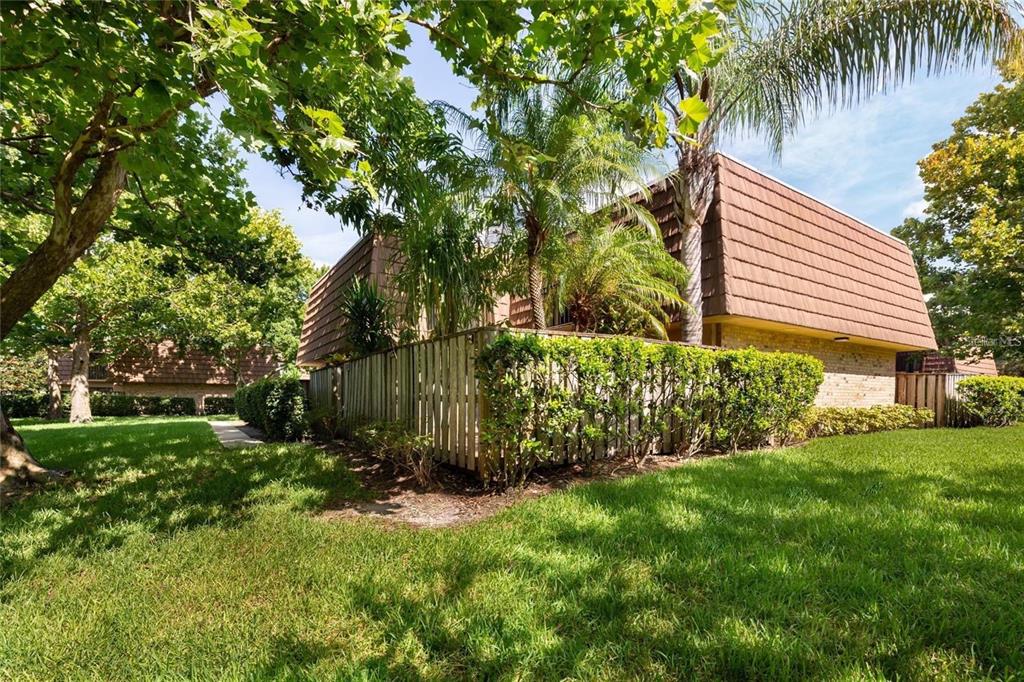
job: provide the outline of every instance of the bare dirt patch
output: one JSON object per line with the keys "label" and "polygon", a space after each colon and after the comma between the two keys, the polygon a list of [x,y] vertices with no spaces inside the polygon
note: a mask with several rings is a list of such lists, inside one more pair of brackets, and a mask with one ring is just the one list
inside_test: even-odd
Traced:
{"label": "bare dirt patch", "polygon": [[372,498],[360,501],[340,501],[329,505],[319,516],[326,520],[345,518],[371,518],[384,522],[423,528],[449,527],[482,520],[518,502],[539,497],[554,491],[597,480],[611,480],[628,476],[673,468],[703,457],[664,455],[648,457],[639,468],[622,459],[600,460],[583,465],[566,465],[538,470],[531,475],[525,486],[499,491],[486,487],[471,473],[446,465],[439,467],[436,473],[437,484],[429,491],[419,487],[412,476],[396,472],[391,465],[375,458],[342,441],[323,446],[326,450],[344,458]]}

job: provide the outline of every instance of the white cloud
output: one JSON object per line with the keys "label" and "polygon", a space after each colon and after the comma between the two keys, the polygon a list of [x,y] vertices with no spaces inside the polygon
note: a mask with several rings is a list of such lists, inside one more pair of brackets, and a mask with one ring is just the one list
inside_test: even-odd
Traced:
{"label": "white cloud", "polygon": [[903,218],[918,218],[923,217],[925,210],[928,206],[928,202],[924,198],[909,203],[903,210]]}

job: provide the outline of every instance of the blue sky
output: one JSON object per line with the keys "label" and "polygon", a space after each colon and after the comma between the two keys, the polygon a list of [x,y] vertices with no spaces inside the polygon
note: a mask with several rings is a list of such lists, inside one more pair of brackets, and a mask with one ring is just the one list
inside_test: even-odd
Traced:
{"label": "blue sky", "polygon": [[[887,232],[909,215],[918,214],[923,207],[922,186],[917,174],[917,161],[928,153],[933,143],[949,135],[950,125],[981,92],[992,89],[999,79],[990,68],[971,72],[951,74],[940,78],[922,79],[886,95],[877,96],[852,109],[830,113],[808,122],[801,132],[786,143],[781,159],[773,159],[767,148],[756,139],[726,140],[721,146],[727,152],[792,185]],[[303,243],[305,254],[320,264],[332,264],[357,240],[353,230],[343,230],[336,217],[301,206],[301,189],[293,179],[281,177],[272,165],[250,154],[246,176],[261,208],[280,210]],[[413,27],[413,42],[408,52],[411,63],[406,72],[414,81],[421,98],[444,100],[467,110],[475,97],[473,88],[453,75],[446,62],[435,52],[420,29]]]}

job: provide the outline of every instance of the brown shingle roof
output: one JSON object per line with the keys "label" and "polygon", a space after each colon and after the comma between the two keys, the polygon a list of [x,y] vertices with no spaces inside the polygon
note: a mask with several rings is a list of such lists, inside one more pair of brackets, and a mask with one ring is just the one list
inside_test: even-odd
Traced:
{"label": "brown shingle roof", "polygon": [[936,344],[911,253],[904,243],[779,182],[734,159],[718,155],[715,202],[705,232],[705,263],[721,248],[720,266],[704,273],[705,316],[733,315],[760,319],[878,341],[909,348],[934,349]]}
{"label": "brown shingle roof", "polygon": [[[178,353],[171,341],[165,341],[155,345],[143,352],[120,358],[108,367],[106,382],[121,384],[189,384],[234,385],[235,381],[230,371],[220,365],[210,356],[195,352]],[[254,351],[242,363],[242,375],[245,382],[250,382],[273,373],[276,367],[273,359]],[[64,356],[58,360],[58,374],[63,383],[69,383],[71,374],[71,356]]]}
{"label": "brown shingle roof", "polygon": [[368,278],[393,297],[397,298],[392,277],[387,275],[399,267],[400,255],[394,245],[394,239],[366,235],[362,238],[313,286],[307,304],[297,357],[297,364],[307,366],[324,364],[330,357],[346,351],[348,346],[345,339],[347,321],[341,313],[341,299],[354,277]]}
{"label": "brown shingle roof", "polygon": [[[895,346],[902,349],[935,349],[935,340],[911,254],[905,244],[728,156],[716,155],[716,194],[703,229],[702,273],[704,317],[731,316],[753,318],[794,327],[801,327]],[[369,243],[364,240],[354,248],[312,289],[299,354],[299,364],[314,364],[343,349],[343,322],[337,309],[340,292],[354,271],[379,273],[381,258],[372,255]],[[654,183],[648,207],[660,226],[667,250],[678,258],[681,251],[681,234],[672,210],[671,191],[665,182]],[[529,300],[517,297],[510,302],[510,322],[515,326],[530,326]]]}

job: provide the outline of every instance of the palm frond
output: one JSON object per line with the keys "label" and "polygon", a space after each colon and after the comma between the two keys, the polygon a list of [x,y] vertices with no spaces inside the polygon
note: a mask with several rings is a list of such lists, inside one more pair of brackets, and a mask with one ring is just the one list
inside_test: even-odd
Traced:
{"label": "palm frond", "polygon": [[665,338],[671,312],[685,309],[681,292],[689,276],[683,265],[666,251],[659,232],[655,235],[634,225],[595,218],[572,235],[549,263],[549,303],[553,309],[570,311],[578,329],[588,331],[641,334]]}
{"label": "palm frond", "polygon": [[851,105],[875,94],[889,90],[921,74],[932,75],[989,62],[1005,53],[1018,30],[1007,3],[997,0],[793,0],[770,0],[760,3],[743,3],[738,14],[733,46],[710,75],[714,88],[712,118],[704,125],[727,132],[743,130],[763,135],[776,153],[808,115],[829,108]]}

